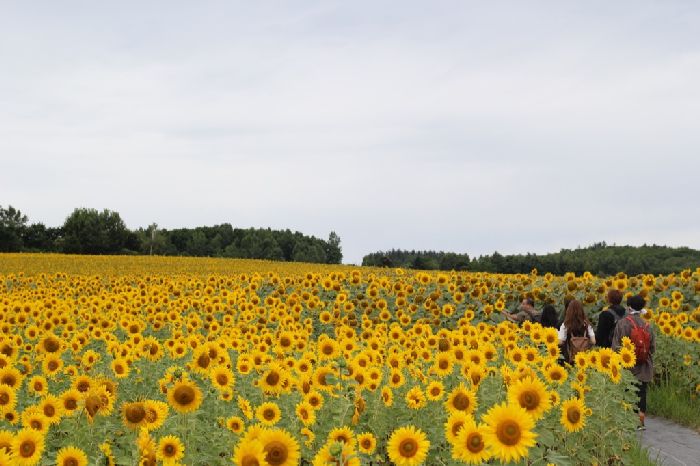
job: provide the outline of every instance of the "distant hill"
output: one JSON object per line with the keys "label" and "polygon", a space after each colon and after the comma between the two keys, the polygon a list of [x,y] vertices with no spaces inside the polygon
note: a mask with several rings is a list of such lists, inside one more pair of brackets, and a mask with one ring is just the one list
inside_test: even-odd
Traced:
{"label": "distant hill", "polygon": [[629,246],[608,245],[602,241],[587,247],[572,249],[563,249],[556,253],[503,255],[496,252],[492,254],[470,259],[468,254],[459,254],[446,252],[393,250],[368,254],[363,259],[362,265],[440,270],[464,270],[500,273],[529,273],[533,268],[542,273],[549,272],[560,275],[570,271],[580,274],[586,271],[599,275],[611,275],[621,271],[631,275],[643,273],[666,274],[700,267],[700,251],[685,247],[675,248],[657,245]]}

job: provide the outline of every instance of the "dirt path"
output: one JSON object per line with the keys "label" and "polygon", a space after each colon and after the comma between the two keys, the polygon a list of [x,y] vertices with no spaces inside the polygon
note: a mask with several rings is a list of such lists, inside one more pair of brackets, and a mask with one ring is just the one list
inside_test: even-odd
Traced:
{"label": "dirt path", "polygon": [[645,421],[647,430],[638,432],[642,445],[648,448],[650,457],[657,460],[665,466],[700,466],[700,434],[692,430],[662,418],[648,416]]}

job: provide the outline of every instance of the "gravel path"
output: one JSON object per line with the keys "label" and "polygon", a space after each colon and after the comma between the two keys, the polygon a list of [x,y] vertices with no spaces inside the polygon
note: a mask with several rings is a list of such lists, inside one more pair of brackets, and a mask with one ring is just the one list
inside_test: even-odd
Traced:
{"label": "gravel path", "polygon": [[639,432],[640,441],[649,451],[649,455],[652,459],[656,459],[665,466],[700,466],[700,434],[690,429],[664,419],[656,417],[647,416],[645,422],[647,429]]}

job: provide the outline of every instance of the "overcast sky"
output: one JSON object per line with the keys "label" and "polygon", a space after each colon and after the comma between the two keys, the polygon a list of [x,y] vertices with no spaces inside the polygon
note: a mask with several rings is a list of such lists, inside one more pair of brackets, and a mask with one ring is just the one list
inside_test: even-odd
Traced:
{"label": "overcast sky", "polygon": [[345,262],[358,263],[366,252],[395,248],[447,250],[471,254],[546,252],[604,241],[621,244],[653,243],[700,248],[700,3],[693,1],[453,1],[350,1],[341,2],[3,1],[0,7],[0,205],[20,208],[32,221],[58,227],[76,206],[118,211],[130,229],[156,222],[166,228],[232,223],[234,227],[289,228],[326,239],[332,229],[341,236]]}

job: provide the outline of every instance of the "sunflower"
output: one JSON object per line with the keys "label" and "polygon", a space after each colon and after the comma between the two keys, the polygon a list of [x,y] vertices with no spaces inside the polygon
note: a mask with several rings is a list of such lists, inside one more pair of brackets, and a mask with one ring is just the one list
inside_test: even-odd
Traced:
{"label": "sunflower", "polygon": [[42,396],[48,394],[48,383],[45,377],[37,375],[31,378],[28,383],[28,390],[35,395]]}
{"label": "sunflower", "polygon": [[59,449],[56,460],[56,466],[88,466],[88,459],[86,453],[82,450],[76,447],[70,446]]}
{"label": "sunflower", "polygon": [[336,388],[335,381],[337,375],[335,371],[331,368],[327,366],[320,366],[314,371],[313,378],[313,385],[317,388],[321,390],[328,391],[332,391]]}
{"label": "sunflower", "polygon": [[42,372],[46,375],[53,379],[58,375],[62,369],[64,364],[62,359],[58,355],[54,354],[47,354],[47,356],[43,359],[42,364]]}
{"label": "sunflower", "polygon": [[478,425],[470,416],[459,431],[455,440],[452,444],[452,458],[470,464],[480,464],[488,460],[491,455],[486,446],[484,435],[486,429],[486,425]]}
{"label": "sunflower", "polygon": [[51,424],[57,424],[60,420],[63,414],[63,405],[62,400],[54,395],[48,395],[40,402],[38,406],[39,410],[46,418]]}
{"label": "sunflower", "polygon": [[105,386],[101,385],[93,385],[90,389],[84,396],[83,401],[83,405],[89,421],[92,422],[92,421],[96,415],[108,416],[113,410],[114,400],[115,400]]}
{"label": "sunflower", "polygon": [[235,383],[233,372],[229,369],[223,366],[218,366],[210,371],[210,379],[213,386],[219,390],[222,390],[233,387]]}
{"label": "sunflower", "polygon": [[7,450],[0,448],[0,466],[13,466],[13,460],[11,455],[8,450]]}
{"label": "sunflower", "polygon": [[[565,382],[568,376],[567,371],[563,367],[558,364],[551,364],[544,372],[546,379],[551,383],[555,383],[561,385]],[[578,355],[577,356],[577,363],[578,361]],[[583,358],[585,361],[585,356]]]}
{"label": "sunflower", "polygon": [[377,441],[375,437],[372,433],[366,432],[358,435],[357,438],[358,444],[358,448],[361,452],[369,455],[373,453],[376,449]]}
{"label": "sunflower", "polygon": [[89,376],[83,375],[79,375],[74,377],[72,381],[72,387],[82,393],[88,392],[93,384],[92,380]]}
{"label": "sunflower", "polygon": [[30,428],[39,432],[43,435],[45,435],[49,428],[51,423],[41,412],[38,407],[29,407],[22,412],[22,425],[26,428]]}
{"label": "sunflower", "polygon": [[585,424],[585,406],[582,400],[577,398],[571,398],[561,403],[561,410],[562,412],[560,421],[568,432],[574,432],[582,430]]}
{"label": "sunflower", "polygon": [[393,404],[393,391],[388,387],[383,387],[381,391],[381,397],[383,402],[386,407],[391,407]]}
{"label": "sunflower", "polygon": [[60,352],[61,348],[61,340],[54,335],[49,333],[42,338],[37,347],[37,351],[48,353],[55,353]]}
{"label": "sunflower", "polygon": [[313,443],[315,439],[315,435],[312,430],[309,429],[305,427],[304,427],[300,430],[300,434],[306,438],[305,442],[304,442],[308,449],[309,448],[310,448]]}
{"label": "sunflower", "polygon": [[434,401],[438,401],[443,397],[444,393],[444,385],[439,381],[431,381],[426,388],[426,395],[429,400]]}
{"label": "sunflower", "polygon": [[175,383],[173,387],[168,390],[167,398],[170,405],[177,413],[186,413],[196,411],[202,403],[203,396],[201,391],[195,383],[188,380],[183,380]]}
{"label": "sunflower", "polygon": [[235,448],[233,454],[233,463],[237,466],[261,466],[266,464],[265,457],[265,453],[263,445],[259,440],[241,440]]}
{"label": "sunflower", "polygon": [[256,417],[260,422],[266,426],[274,426],[281,418],[281,411],[279,407],[276,403],[272,402],[264,402],[256,409],[255,413]]}
{"label": "sunflower", "polygon": [[166,464],[174,463],[183,458],[185,448],[181,441],[177,436],[169,435],[161,438],[158,443],[156,453],[156,458],[162,461]]}
{"label": "sunflower", "polygon": [[8,452],[11,451],[12,446],[12,442],[14,438],[14,434],[7,430],[0,430],[0,451],[7,450]]}
{"label": "sunflower", "polygon": [[302,401],[295,406],[295,412],[298,419],[302,421],[305,426],[309,426],[315,423],[316,419],[315,411],[312,405],[306,401]]}
{"label": "sunflower", "polygon": [[44,447],[44,437],[38,432],[32,429],[24,429],[17,433],[12,443],[12,448],[14,464],[18,466],[30,466],[38,464],[42,455]]}
{"label": "sunflower", "polygon": [[621,373],[621,369],[620,369],[622,366],[620,362],[616,361],[615,363],[611,364],[609,370],[608,369],[608,374],[610,377],[610,379],[613,383],[618,384],[620,383],[622,375]]}
{"label": "sunflower", "polygon": [[349,427],[346,426],[338,428],[334,428],[329,432],[327,440],[328,443],[336,442],[340,442],[345,444],[349,444],[354,446],[356,442],[355,438],[354,433]]}
{"label": "sunflower", "polygon": [[81,393],[74,389],[69,389],[62,393],[60,397],[62,404],[63,410],[65,414],[70,415],[74,413],[78,410],[80,401],[82,397]]}
{"label": "sunflower", "polygon": [[243,419],[237,416],[230,416],[226,421],[226,425],[227,429],[234,433],[239,434],[245,429],[245,425]]}
{"label": "sunflower", "polygon": [[532,430],[536,424],[527,411],[516,404],[507,404],[503,403],[491,407],[482,419],[487,425],[484,431],[484,439],[490,447],[490,454],[503,462],[517,461],[526,456],[528,448],[535,445],[536,434]]}
{"label": "sunflower", "polygon": [[388,383],[389,381],[389,387],[394,388],[400,388],[405,382],[405,378],[401,369],[393,369],[389,375]]}
{"label": "sunflower", "polygon": [[423,408],[426,404],[426,397],[424,393],[419,386],[415,386],[406,393],[405,398],[406,403],[409,408],[414,409],[419,409]]}
{"label": "sunflower", "polygon": [[286,368],[280,364],[275,362],[269,364],[267,368],[263,373],[258,381],[261,389],[267,393],[272,394],[279,394],[285,391],[289,385],[289,374]]}
{"label": "sunflower", "polygon": [[295,439],[286,430],[280,429],[272,429],[261,432],[260,437],[260,442],[262,443],[265,456],[265,461],[271,466],[290,466],[297,465],[299,461],[299,446]]}
{"label": "sunflower", "polygon": [[395,429],[389,439],[387,445],[387,453],[392,463],[398,466],[417,466],[423,463],[430,447],[430,443],[427,439],[425,433],[413,426],[406,426]]}
{"label": "sunflower", "polygon": [[604,372],[609,370],[611,364],[615,362],[617,355],[612,349],[608,348],[600,348],[598,351],[599,357],[598,355],[597,367],[600,372]]}
{"label": "sunflower", "polygon": [[486,367],[482,365],[471,365],[464,373],[465,377],[471,382],[472,386],[476,388],[484,377],[486,375],[487,371]]}
{"label": "sunflower", "polygon": [[112,361],[111,366],[113,372],[115,376],[120,379],[122,378],[126,378],[129,376],[130,370],[128,363],[124,358],[118,358]]}
{"label": "sunflower", "polygon": [[168,404],[162,401],[150,400],[144,400],[143,405],[146,413],[142,427],[149,431],[157,429],[164,423],[168,416]]}
{"label": "sunflower", "polygon": [[329,338],[324,339],[318,343],[318,357],[320,361],[330,360],[334,359],[338,357],[340,353],[340,346],[336,340]]}
{"label": "sunflower", "polygon": [[444,425],[445,433],[445,438],[451,443],[455,442],[459,433],[461,429],[471,416],[463,411],[452,411],[449,415],[447,420]]}
{"label": "sunflower", "polygon": [[[320,449],[313,459],[312,466],[323,466],[339,464],[346,466],[361,466],[360,458],[358,456],[354,448],[349,445],[345,444],[340,445],[329,442]],[[339,453],[333,454],[336,447]]]}
{"label": "sunflower", "polygon": [[0,412],[5,413],[3,412],[11,411],[15,408],[17,401],[17,397],[14,389],[6,385],[0,385]]}
{"label": "sunflower", "polygon": [[147,412],[143,402],[138,401],[136,402],[128,402],[123,404],[121,409],[122,415],[122,421],[125,426],[132,429],[138,429],[146,423]]}
{"label": "sunflower", "polygon": [[445,377],[452,373],[454,369],[454,359],[450,353],[445,352],[443,353],[438,353],[436,357],[435,361],[432,367],[432,372],[436,374],[439,377]]}
{"label": "sunflower", "polygon": [[512,404],[519,405],[523,408],[536,420],[540,419],[547,411],[550,407],[549,397],[545,385],[537,378],[528,377],[517,381],[508,388],[508,401]]}
{"label": "sunflower", "polygon": [[238,396],[237,401],[238,406],[241,410],[243,414],[247,419],[251,420],[254,416],[254,412],[252,407],[249,401],[245,398],[241,396]]}
{"label": "sunflower", "polygon": [[452,390],[449,395],[445,405],[449,412],[460,411],[470,414],[473,412],[476,406],[477,402],[475,393],[471,390],[467,389],[463,384],[461,384]]}
{"label": "sunflower", "polygon": [[629,348],[623,347],[620,351],[619,355],[623,367],[628,368],[634,367],[636,364],[636,354],[634,350]]}

